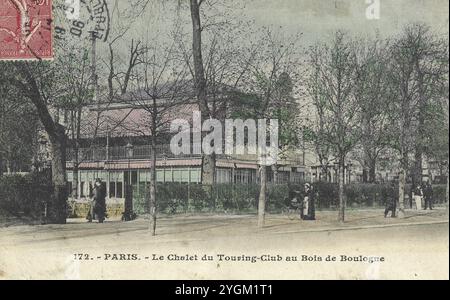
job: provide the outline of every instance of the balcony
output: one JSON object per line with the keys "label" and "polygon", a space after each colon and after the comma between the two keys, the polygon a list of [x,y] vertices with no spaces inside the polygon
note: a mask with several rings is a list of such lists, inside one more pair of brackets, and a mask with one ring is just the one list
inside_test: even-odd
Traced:
{"label": "balcony", "polygon": [[[151,145],[140,145],[131,147],[123,146],[118,146],[106,148],[107,147],[95,147],[79,149],[79,155],[78,162],[100,162],[104,161],[133,160],[144,160],[151,159],[152,156]],[[157,145],[156,150],[156,158],[161,159],[190,158],[200,158],[202,155],[194,154],[186,154],[176,155],[172,153],[169,143],[164,145]],[[234,155],[230,156],[226,155],[217,155],[217,158],[222,159],[231,159],[256,162],[258,161],[257,155],[251,154],[246,154],[242,155]],[[292,165],[303,166],[303,162],[301,157],[294,157],[287,159],[283,159],[279,161],[279,165]],[[75,156],[74,150],[70,149],[67,153],[67,161],[69,162],[74,161]]]}
{"label": "balcony", "polygon": [[[151,159],[152,156],[151,145],[141,145],[130,148],[125,146],[103,147],[95,147],[79,149],[79,162],[105,161],[109,161],[131,159],[138,160],[147,159]],[[199,157],[199,155],[174,155],[170,149],[170,145],[156,145],[156,154],[157,158],[168,158],[191,157]],[[67,151],[67,161],[73,161],[75,157],[75,153],[73,149]]]}

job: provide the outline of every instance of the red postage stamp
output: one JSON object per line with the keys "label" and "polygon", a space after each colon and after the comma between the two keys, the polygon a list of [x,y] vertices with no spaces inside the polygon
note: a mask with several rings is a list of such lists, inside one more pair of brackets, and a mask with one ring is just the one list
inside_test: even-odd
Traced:
{"label": "red postage stamp", "polygon": [[0,0],[0,60],[26,60],[49,59],[53,58],[52,14],[52,0]]}

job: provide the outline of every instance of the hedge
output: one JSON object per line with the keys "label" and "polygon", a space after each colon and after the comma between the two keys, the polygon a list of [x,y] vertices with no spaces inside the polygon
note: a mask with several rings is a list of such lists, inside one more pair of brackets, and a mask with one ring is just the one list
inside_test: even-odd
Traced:
{"label": "hedge", "polygon": [[53,189],[52,186],[47,184],[47,178],[39,174],[23,175],[7,175],[0,177],[0,212],[4,215],[22,218],[28,218],[34,220],[39,220],[43,218],[45,207],[45,203],[51,199]]}
{"label": "hedge", "polygon": [[[157,204],[159,212],[170,214],[194,212],[228,212],[237,213],[256,212],[258,204],[259,192],[259,184],[219,184],[211,186],[191,185],[176,183],[167,183],[157,185]],[[398,197],[398,189],[396,185],[393,196],[390,184],[362,184],[356,183],[345,186],[344,193],[348,208],[380,208],[385,206],[388,199]],[[289,201],[290,190],[303,192],[303,185],[288,184],[268,185],[267,197],[268,201],[266,205],[268,212],[278,213]],[[337,184],[322,182],[318,182],[313,184],[317,193],[316,204],[316,209],[336,209],[338,205],[338,188]],[[145,193],[140,198],[134,199],[134,209],[136,213],[141,214],[148,212],[148,187]],[[445,202],[446,185],[434,185],[435,204],[440,204]]]}
{"label": "hedge", "polygon": [[[259,184],[217,184],[212,186],[192,185],[177,183],[167,183],[157,185],[157,203],[159,212],[169,214],[195,212],[219,212],[242,213],[253,213],[257,210],[259,194]],[[31,174],[26,176],[17,175],[0,177],[0,214],[18,217],[25,217],[37,220],[43,216],[45,204],[52,196],[52,186],[48,185],[49,178],[40,174]],[[384,207],[387,200],[391,197],[397,197],[397,187],[394,195],[390,195],[390,184],[355,184],[345,185],[345,194],[348,208],[379,207]],[[303,185],[287,184],[280,185],[269,185],[267,193],[268,201],[266,205],[268,212],[279,212],[288,202],[293,191],[303,192]],[[313,183],[317,194],[316,209],[336,209],[338,205],[338,188],[336,184],[323,182]],[[134,198],[133,204],[134,211],[138,214],[148,213],[148,185],[139,187],[141,190],[137,193],[138,187],[134,187],[134,195],[142,195]],[[434,185],[434,203],[438,205],[446,202],[446,185]],[[69,202],[68,216],[84,216],[87,212],[85,207],[76,207]],[[109,215],[115,215],[124,209],[121,205],[109,207]],[[410,193],[410,186],[406,186],[406,195]]]}

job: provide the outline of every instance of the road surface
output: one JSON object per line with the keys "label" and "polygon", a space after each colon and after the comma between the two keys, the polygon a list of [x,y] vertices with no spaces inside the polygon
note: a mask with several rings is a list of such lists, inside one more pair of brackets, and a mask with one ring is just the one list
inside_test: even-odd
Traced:
{"label": "road surface", "polygon": [[448,221],[441,222],[434,220],[418,225],[398,224],[388,220],[377,228],[360,227],[365,218],[356,219],[357,223],[344,226],[320,226],[300,221],[292,221],[276,216],[269,216],[265,229],[255,229],[256,219],[252,216],[193,217],[167,218],[160,221],[158,228],[158,236],[152,237],[149,233],[146,220],[138,220],[130,223],[112,222],[101,224],[74,223],[63,225],[9,227],[0,229],[0,278],[7,279],[230,279],[449,279],[448,255],[449,251],[449,240]]}

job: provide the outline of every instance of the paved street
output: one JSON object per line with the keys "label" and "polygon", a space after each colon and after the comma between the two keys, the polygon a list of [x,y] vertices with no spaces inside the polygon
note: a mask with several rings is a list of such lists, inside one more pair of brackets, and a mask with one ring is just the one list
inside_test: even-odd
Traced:
{"label": "paved street", "polygon": [[[344,226],[336,222],[336,212],[318,212],[316,222],[292,220],[280,215],[268,215],[265,229],[256,229],[256,216],[179,216],[163,218],[158,222],[158,234],[155,238],[148,234],[147,220],[141,219],[126,223],[111,220],[104,224],[89,224],[81,220],[70,220],[68,225],[20,226],[0,228],[0,275],[4,278],[106,278],[133,279],[137,278],[186,279],[219,278],[228,279],[243,278],[252,279],[289,278],[308,279],[320,278],[341,279],[392,279],[396,278],[417,279],[448,278],[448,258],[449,244],[448,219],[445,209],[429,212],[408,211],[405,219],[383,219],[381,210],[349,211]],[[381,257],[385,260],[369,263],[368,259]],[[336,261],[325,261],[329,257],[336,256]],[[285,261],[290,257],[296,257],[298,261]],[[201,260],[205,255],[213,260]],[[251,261],[251,257],[257,257],[256,261]]]}

